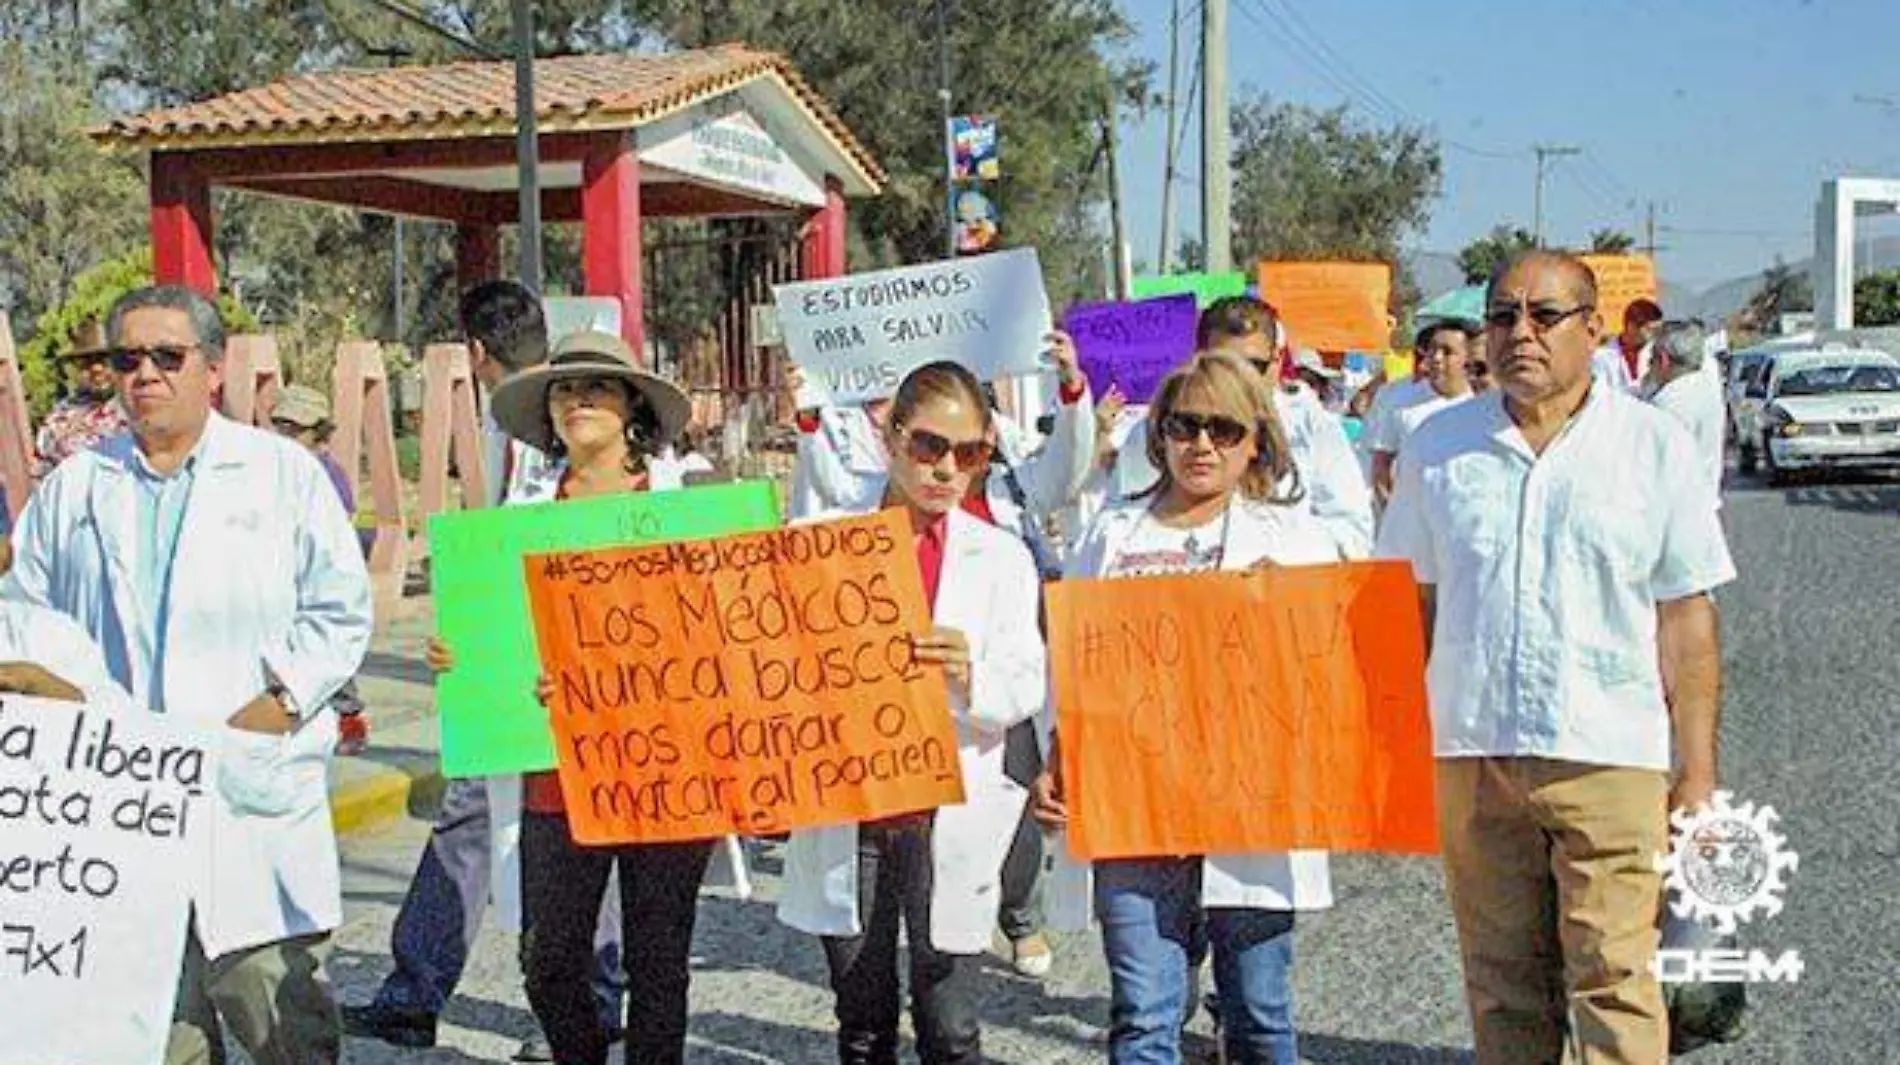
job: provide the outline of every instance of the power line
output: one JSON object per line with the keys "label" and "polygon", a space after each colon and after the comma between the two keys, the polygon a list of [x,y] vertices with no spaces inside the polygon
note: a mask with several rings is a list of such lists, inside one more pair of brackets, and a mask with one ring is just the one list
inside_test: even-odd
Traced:
{"label": "power line", "polygon": [[[1248,6],[1250,0],[1242,0],[1241,10],[1290,55],[1353,105],[1377,120],[1424,127],[1408,110],[1356,71],[1291,5],[1277,8],[1268,0],[1251,0],[1258,8]],[[1522,150],[1506,151],[1484,148],[1441,137],[1441,143],[1446,147],[1473,157],[1497,160],[1521,160],[1529,154]]]}

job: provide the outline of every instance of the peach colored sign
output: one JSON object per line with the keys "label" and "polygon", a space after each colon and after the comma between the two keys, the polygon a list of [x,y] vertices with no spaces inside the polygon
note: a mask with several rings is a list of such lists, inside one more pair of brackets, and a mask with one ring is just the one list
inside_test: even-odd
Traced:
{"label": "peach colored sign", "polygon": [[1391,284],[1391,267],[1383,263],[1339,262],[1261,262],[1258,267],[1260,297],[1273,306],[1290,332],[1292,344],[1325,352],[1384,351],[1389,347],[1391,327],[1388,312]]}
{"label": "peach colored sign", "polygon": [[1436,853],[1432,740],[1424,684],[1425,655],[1417,592],[1409,567],[1396,563],[1355,563],[1175,577],[1064,581],[1047,586],[1051,658],[1071,849],[1082,860],[1305,849]]}
{"label": "peach colored sign", "polygon": [[929,611],[908,528],[898,511],[702,541],[530,556],[523,562],[543,667],[556,689],[549,710],[569,824],[576,842],[587,845],[695,840],[864,821],[963,802],[957,734],[941,672],[913,661],[912,638],[929,627]]}

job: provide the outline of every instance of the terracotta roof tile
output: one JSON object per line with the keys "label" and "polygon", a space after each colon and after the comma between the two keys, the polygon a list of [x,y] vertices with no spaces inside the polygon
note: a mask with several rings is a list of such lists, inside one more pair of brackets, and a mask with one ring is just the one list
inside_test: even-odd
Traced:
{"label": "terracotta roof tile", "polygon": [[[344,69],[289,77],[272,84],[182,106],[119,118],[91,132],[96,141],[107,146],[177,149],[281,142],[296,135],[369,140],[443,136],[513,132],[515,71],[510,61],[377,69]],[[584,123],[596,128],[639,125],[705,97],[763,76],[778,75],[875,184],[886,177],[876,161],[827,104],[782,56],[734,44],[701,50],[658,54],[619,53],[546,58],[535,63],[535,104],[540,127],[546,132]]]}

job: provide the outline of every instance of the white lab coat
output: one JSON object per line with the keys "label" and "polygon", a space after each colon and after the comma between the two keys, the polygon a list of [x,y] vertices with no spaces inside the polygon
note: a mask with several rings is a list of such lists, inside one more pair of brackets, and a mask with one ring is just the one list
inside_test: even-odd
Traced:
{"label": "white lab coat", "polygon": [[[1308,507],[1334,539],[1337,560],[1359,560],[1371,557],[1374,529],[1371,494],[1351,442],[1339,417],[1328,412],[1310,392],[1303,397],[1278,388],[1273,391],[1275,409],[1287,437],[1288,446],[1306,494]],[[1147,456],[1149,425],[1145,420],[1133,428],[1118,455],[1113,485],[1115,498],[1126,499],[1156,484],[1161,474]]]}
{"label": "white lab coat", "polygon": [[[189,871],[198,932],[208,956],[336,928],[342,919],[337,848],[327,794],[327,766],[338,732],[328,699],[358,671],[372,636],[371,589],[355,533],[322,466],[300,444],[212,414],[206,427],[173,564],[164,676],[116,677],[146,707],[161,686],[168,712],[220,736],[220,786],[209,824],[213,868]],[[148,640],[137,584],[138,510],[133,438],[128,434],[63,463],[35,494],[15,531],[16,564],[9,578],[12,596],[69,614],[115,662],[129,659],[105,644],[117,632],[128,641]],[[301,728],[281,739],[232,729],[224,721],[267,688],[266,669],[286,687],[290,702],[308,716]]]}
{"label": "white lab coat", "polygon": [[137,711],[128,694],[111,676],[96,643],[72,619],[57,611],[29,603],[0,599],[0,661],[32,663],[81,690],[90,706],[117,714]]}
{"label": "white lab coat", "polygon": [[[1209,855],[1203,859],[1202,902],[1204,906],[1280,910],[1317,910],[1332,906],[1328,855],[1320,850],[1295,852]],[[1264,559],[1284,566],[1333,563],[1339,560],[1333,535],[1311,512],[1299,507],[1250,502],[1236,497],[1226,527],[1221,570],[1241,571]],[[1146,499],[1115,503],[1103,511],[1075,550],[1065,574],[1067,579],[1098,579],[1103,577],[1154,501]],[[1074,861],[1062,836],[1054,844],[1055,869],[1046,886],[1051,926],[1062,931],[1086,930],[1092,911],[1090,868]],[[1047,732],[1043,733],[1044,751],[1048,753]],[[1192,795],[1179,797],[1182,802],[1193,802]]]}
{"label": "white lab coat", "polygon": [[[1024,788],[1007,777],[1003,761],[1007,729],[1042,712],[1046,695],[1046,656],[1038,624],[1040,584],[1027,548],[1015,536],[958,510],[949,515],[934,624],[962,631],[969,641],[971,660],[970,699],[951,698],[959,739],[958,753],[966,803],[937,809],[933,833],[932,945],[942,952],[967,955],[987,951],[998,916],[1001,870],[1028,797]],[[858,880],[858,830],[852,825],[794,832],[787,847],[779,918],[787,925],[814,935],[843,937],[861,935]]]}

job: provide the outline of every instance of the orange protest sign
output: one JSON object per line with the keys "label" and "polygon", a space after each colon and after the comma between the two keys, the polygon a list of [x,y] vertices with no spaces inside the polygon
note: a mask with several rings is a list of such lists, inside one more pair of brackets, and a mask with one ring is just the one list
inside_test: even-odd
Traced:
{"label": "orange protest sign", "polygon": [[1292,344],[1321,351],[1385,351],[1390,343],[1389,301],[1391,285],[1391,267],[1383,263],[1332,262],[1262,262],[1257,266],[1260,297],[1273,306],[1291,334]]}
{"label": "orange protest sign", "polygon": [[1639,299],[1657,300],[1658,296],[1657,280],[1653,261],[1646,256],[1634,255],[1586,255],[1581,258],[1596,276],[1598,291],[1597,307],[1602,319],[1606,336],[1612,336],[1622,331],[1624,312],[1629,304]]}
{"label": "orange protest sign", "polygon": [[913,661],[911,637],[929,626],[929,613],[907,526],[895,510],[877,515],[703,541],[531,556],[524,563],[541,660],[555,690],[549,709],[563,794],[574,840],[585,845],[711,839],[729,833],[757,835],[878,818],[963,802],[956,732],[941,671]]}
{"label": "orange protest sign", "polygon": [[1262,573],[1067,581],[1050,585],[1047,592],[1060,756],[1070,820],[1069,845],[1080,860],[1306,849],[1436,853],[1437,845],[1431,729],[1423,683],[1425,658],[1417,592],[1409,568],[1399,562],[1273,568]]}

